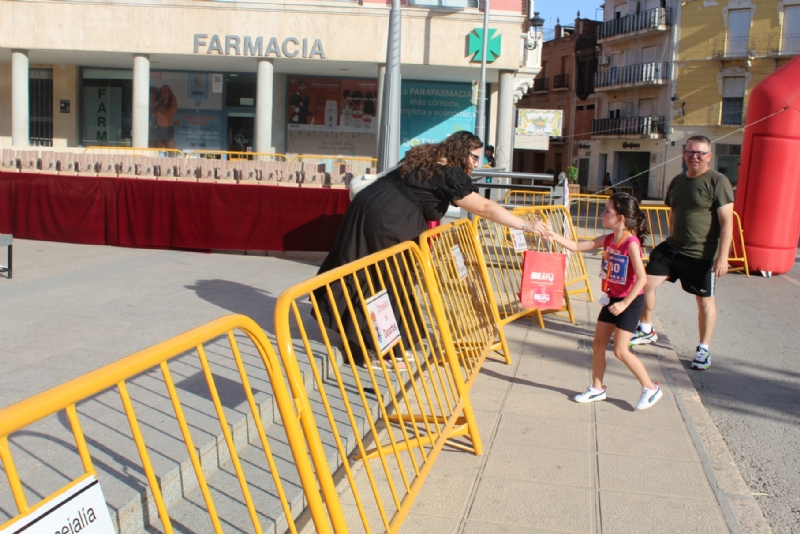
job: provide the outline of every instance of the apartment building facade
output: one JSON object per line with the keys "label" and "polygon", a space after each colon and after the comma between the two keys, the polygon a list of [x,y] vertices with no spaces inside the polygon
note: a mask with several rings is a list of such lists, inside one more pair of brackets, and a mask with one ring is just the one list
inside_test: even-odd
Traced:
{"label": "apartment building facade", "polygon": [[590,185],[599,187],[606,172],[610,173],[612,184],[624,182],[633,188],[638,198],[662,198],[666,178],[664,164],[667,154],[672,92],[673,44],[676,33],[675,14],[679,6],[670,0],[608,0],[604,5],[604,18],[597,30],[597,42],[602,47],[598,71],[595,75],[594,90],[600,96],[591,132]]}
{"label": "apartment building facade", "polygon": [[517,109],[562,110],[562,131],[560,136],[549,137],[549,146],[536,150],[515,150],[515,170],[523,172],[548,173],[555,177],[572,165],[579,166],[579,178],[583,184],[588,176],[588,158],[579,158],[579,146],[584,147],[583,140],[588,138],[590,129],[586,126],[586,114],[593,115],[595,103],[592,85],[593,73],[596,68],[595,40],[596,22],[586,19],[576,18],[574,26],[556,24],[554,38],[543,43],[541,57],[541,67],[528,93],[517,102]]}
{"label": "apartment building facade", "polygon": [[[59,2],[6,0],[0,7],[0,146],[154,146],[192,150],[222,150],[374,156],[391,2],[384,0],[270,0],[246,2],[175,0],[168,3],[63,0]],[[437,140],[444,132],[475,128],[474,86],[480,74],[480,54],[473,51],[484,19],[478,0],[404,0],[402,8],[402,136],[405,145]],[[488,80],[498,97],[492,113],[513,117],[513,95],[521,65],[526,14],[522,0],[495,0],[491,4]]]}
{"label": "apartment building facade", "polygon": [[735,186],[738,181],[738,171],[750,92],[757,84],[800,52],[800,0],[732,0],[728,2],[713,3],[690,0],[682,6],[676,58],[677,64],[672,141],[668,153],[668,176],[674,176],[682,171],[681,150],[686,138],[695,135],[704,135],[712,140],[712,167],[726,175]]}

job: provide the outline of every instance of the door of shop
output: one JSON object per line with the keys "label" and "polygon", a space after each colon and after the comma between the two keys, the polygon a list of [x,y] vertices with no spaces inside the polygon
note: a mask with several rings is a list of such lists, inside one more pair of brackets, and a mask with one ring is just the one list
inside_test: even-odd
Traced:
{"label": "door of shop", "polygon": [[241,114],[231,113],[228,115],[227,128],[227,150],[238,152],[247,152],[248,149],[252,150],[254,138],[254,125],[255,119],[253,114]]}

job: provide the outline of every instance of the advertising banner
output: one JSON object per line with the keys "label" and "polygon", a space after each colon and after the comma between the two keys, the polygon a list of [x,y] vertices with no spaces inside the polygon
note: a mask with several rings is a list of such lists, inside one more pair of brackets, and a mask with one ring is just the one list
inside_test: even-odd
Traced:
{"label": "advertising banner", "polygon": [[419,144],[440,142],[452,133],[463,130],[474,131],[476,114],[475,107],[472,100],[473,92],[471,83],[455,83],[403,80],[401,91],[401,142],[400,157],[402,158],[409,149]]}
{"label": "advertising banner", "polygon": [[518,120],[517,135],[530,136],[562,136],[562,110],[519,109],[518,112]]}

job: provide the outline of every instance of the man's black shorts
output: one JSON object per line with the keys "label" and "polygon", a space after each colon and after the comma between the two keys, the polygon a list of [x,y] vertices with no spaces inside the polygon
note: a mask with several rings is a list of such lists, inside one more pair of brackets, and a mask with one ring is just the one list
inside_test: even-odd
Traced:
{"label": "man's black shorts", "polygon": [[683,291],[702,297],[710,297],[714,296],[715,277],[713,268],[715,260],[708,260],[691,258],[674,250],[666,242],[662,242],[651,252],[646,269],[647,276],[666,276],[670,283],[680,279]]}
{"label": "man's black shorts", "polygon": [[611,298],[609,306],[603,306],[598,317],[598,322],[612,323],[619,329],[634,333],[638,325],[644,306],[644,299],[643,295],[638,295],[624,311],[618,315],[614,315],[607,309],[611,305],[625,299],[621,298]]}

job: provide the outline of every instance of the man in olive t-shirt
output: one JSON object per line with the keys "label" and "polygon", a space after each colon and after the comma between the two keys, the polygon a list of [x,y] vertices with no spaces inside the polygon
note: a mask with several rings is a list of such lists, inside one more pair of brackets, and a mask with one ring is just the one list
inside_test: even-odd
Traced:
{"label": "man in olive t-shirt", "polygon": [[708,167],[712,156],[709,139],[702,135],[688,138],[684,152],[687,171],[674,178],[667,191],[665,204],[670,207],[670,236],[651,252],[647,270],[647,283],[645,287],[645,306],[637,331],[631,341],[631,345],[653,343],[659,338],[652,328],[652,316],[655,306],[655,289],[665,281],[674,282],[679,279],[684,291],[695,295],[699,311],[698,322],[700,340],[691,367],[698,370],[709,369],[710,363],[708,348],[716,319],[714,288],[715,279],[725,275],[728,270],[727,258],[732,239],[733,213],[733,193],[729,179]]}

